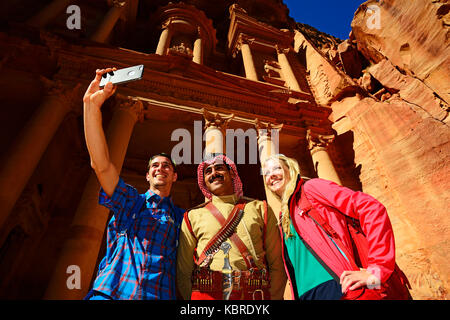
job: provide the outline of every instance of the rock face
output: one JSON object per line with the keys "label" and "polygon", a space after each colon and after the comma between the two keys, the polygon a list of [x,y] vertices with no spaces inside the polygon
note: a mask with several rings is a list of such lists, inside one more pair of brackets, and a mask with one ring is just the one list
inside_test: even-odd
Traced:
{"label": "rock face", "polygon": [[310,81],[317,99],[321,104],[329,106],[333,111],[329,118],[338,134],[337,139],[351,133],[353,138],[354,163],[360,170],[359,179],[362,190],[376,197],[387,207],[395,232],[397,261],[408,277],[413,288],[412,292],[414,299],[448,299],[450,288],[450,217],[448,207],[450,200],[450,138],[448,104],[450,100],[449,25],[449,5],[446,0],[437,1],[425,0],[385,0],[381,1],[368,1],[361,5],[355,14],[349,39],[325,53],[322,46],[307,39],[300,33],[296,35],[295,49],[306,58]]}
{"label": "rock face", "polygon": [[446,0],[435,1],[429,0],[385,0],[380,2],[373,0],[362,4],[355,14],[352,24],[352,31],[359,51],[372,63],[377,63],[386,58],[390,60],[392,64],[409,75],[422,81],[437,95],[447,103],[450,103],[450,85],[448,78],[450,71],[450,49],[448,45],[449,37],[449,5]]}

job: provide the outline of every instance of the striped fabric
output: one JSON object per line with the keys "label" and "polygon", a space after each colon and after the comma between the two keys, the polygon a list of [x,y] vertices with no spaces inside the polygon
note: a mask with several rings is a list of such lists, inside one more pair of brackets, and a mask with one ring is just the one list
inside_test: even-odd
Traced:
{"label": "striped fabric", "polygon": [[113,211],[107,230],[107,243],[106,254],[99,266],[99,270],[92,289],[107,295],[114,299],[175,299],[176,251],[178,244],[179,231],[183,216],[184,210],[175,206],[170,197],[162,198],[150,190],[143,194],[139,194],[136,189],[126,184],[121,177],[113,195],[110,199],[101,188],[98,203]]}

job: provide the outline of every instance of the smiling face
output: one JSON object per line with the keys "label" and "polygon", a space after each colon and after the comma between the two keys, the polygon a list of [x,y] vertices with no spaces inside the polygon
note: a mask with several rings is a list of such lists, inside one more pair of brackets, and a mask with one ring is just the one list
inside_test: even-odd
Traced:
{"label": "smiling face", "polygon": [[147,180],[150,184],[150,190],[165,188],[170,190],[172,184],[177,180],[177,176],[171,163],[166,157],[162,156],[158,156],[153,159],[149,165],[149,169],[146,176]]}
{"label": "smiling face", "polygon": [[264,164],[263,170],[264,178],[267,187],[281,198],[285,189],[286,185],[290,178],[289,170],[285,164],[281,161],[276,159],[268,159]]}
{"label": "smiling face", "polygon": [[234,193],[233,184],[232,177],[233,179],[233,173],[229,169],[225,163],[216,163],[208,166],[204,168],[204,181],[207,188],[210,192],[216,196],[230,195]]}

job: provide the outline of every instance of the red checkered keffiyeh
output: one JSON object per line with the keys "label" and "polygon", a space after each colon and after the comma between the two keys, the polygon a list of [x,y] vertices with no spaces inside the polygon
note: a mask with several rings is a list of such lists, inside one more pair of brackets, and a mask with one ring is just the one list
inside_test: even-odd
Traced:
{"label": "red checkered keffiyeh", "polygon": [[238,198],[243,197],[243,192],[242,183],[238,175],[236,166],[234,162],[224,155],[218,155],[211,159],[206,160],[199,165],[197,170],[198,184],[200,189],[206,198],[210,200],[212,199],[212,194],[207,188],[204,181],[204,175],[203,173],[205,166],[208,166],[214,163],[225,163],[229,165],[234,174],[233,182],[233,186],[234,192]]}

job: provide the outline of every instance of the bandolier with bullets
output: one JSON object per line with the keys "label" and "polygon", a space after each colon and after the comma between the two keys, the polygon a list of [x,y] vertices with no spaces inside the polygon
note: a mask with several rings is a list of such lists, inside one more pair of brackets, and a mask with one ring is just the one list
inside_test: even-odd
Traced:
{"label": "bandolier with bullets", "polygon": [[[223,291],[222,300],[229,300],[233,290],[239,292],[241,299],[246,299],[259,300],[270,299],[270,294],[268,290],[270,285],[270,277],[266,268],[267,262],[264,261],[264,268],[258,268],[252,256],[248,251],[245,245],[236,233],[235,230],[244,215],[244,210],[245,202],[241,199],[232,211],[227,220],[223,216],[211,202],[207,203],[205,206],[218,221],[223,224],[219,231],[208,243],[198,259],[195,251],[194,256],[194,261],[197,266],[192,273],[192,292],[214,292]],[[229,242],[225,242],[229,239],[234,244],[241,254],[247,266],[248,270],[233,270],[230,263],[229,252],[232,246]],[[214,271],[208,268],[214,256],[220,249],[223,253],[223,266],[221,271]],[[188,219],[187,213],[184,219]],[[263,230],[263,239],[265,233]]]}
{"label": "bandolier with bullets", "polygon": [[[223,155],[224,161],[233,178],[234,193],[222,196],[209,193],[202,181],[204,181],[203,174],[199,180],[200,188],[209,200],[185,213],[180,235],[180,244],[178,249],[177,266],[177,282],[180,293],[184,299],[243,300],[259,300],[278,299],[282,298],[285,283],[285,276],[281,258],[281,245],[275,217],[265,201],[255,200],[243,197],[239,178],[234,163]],[[199,175],[203,173],[203,167],[201,163],[198,171]]]}

